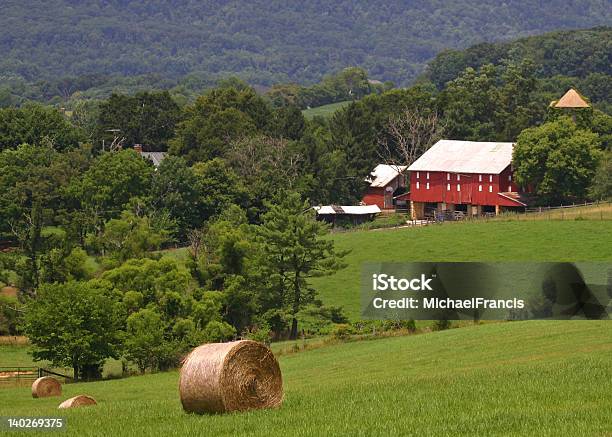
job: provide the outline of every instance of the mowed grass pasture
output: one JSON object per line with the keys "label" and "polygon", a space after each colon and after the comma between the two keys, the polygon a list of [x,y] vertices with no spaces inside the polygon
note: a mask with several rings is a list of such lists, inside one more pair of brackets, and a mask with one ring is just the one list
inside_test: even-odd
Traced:
{"label": "mowed grass pasture", "polygon": [[312,279],[312,283],[324,304],[342,306],[350,320],[360,319],[360,293],[361,273],[364,263],[371,262],[446,261],[452,262],[475,261],[612,261],[612,220],[580,220],[564,221],[558,220],[514,221],[491,220],[485,221],[448,223],[423,227],[337,233],[332,236],[338,250],[351,250],[345,259],[347,267],[331,276]]}
{"label": "mowed grass pasture", "polygon": [[[281,409],[209,416],[184,414],[179,401],[177,371],[109,381],[65,385],[62,398],[32,399],[28,388],[0,389],[0,416],[59,416],[67,418],[67,435],[207,435],[284,436],[365,435],[609,435],[612,429],[612,331],[608,321],[529,321],[481,325],[417,335],[346,343],[280,357],[285,389],[285,401]],[[95,396],[98,406],[70,410],[56,410],[61,400],[83,393]]]}
{"label": "mowed grass pasture", "polygon": [[[178,371],[88,383],[66,384],[61,398],[32,399],[29,388],[0,388],[0,416],[61,416],[67,418],[67,435],[363,435],[610,435],[612,431],[612,326],[609,321],[529,321],[480,324],[444,331],[397,337],[340,343],[323,341],[306,351],[291,353],[292,345],[279,343],[271,345],[279,357],[285,385],[285,402],[280,409],[211,416],[188,415],[182,411],[178,394]],[[345,260],[348,267],[329,277],[316,278],[313,283],[325,305],[342,305],[352,320],[358,319],[361,269],[364,262],[381,261],[612,261],[612,220],[518,221],[493,220],[486,222],[450,223],[425,227],[337,233],[331,235],[339,249],[352,250]],[[32,365],[25,345],[6,345],[0,348],[0,365]],[[98,406],[73,410],[56,410],[61,401],[77,394],[88,394],[98,399]],[[181,260],[183,249],[169,254]]]}
{"label": "mowed grass pasture", "polygon": [[306,119],[310,120],[316,116],[320,116],[326,118],[330,117],[337,111],[350,104],[352,101],[344,101],[306,109],[302,111],[302,113]]}
{"label": "mowed grass pasture", "polygon": [[497,220],[521,220],[525,221],[536,220],[612,220],[612,202],[602,203],[576,207],[544,208],[538,211],[525,213],[516,214],[506,213],[495,219]]}

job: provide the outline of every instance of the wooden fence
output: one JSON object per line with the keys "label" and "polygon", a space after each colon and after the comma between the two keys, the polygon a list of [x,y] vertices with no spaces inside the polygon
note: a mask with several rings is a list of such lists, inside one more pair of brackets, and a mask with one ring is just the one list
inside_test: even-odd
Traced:
{"label": "wooden fence", "polygon": [[567,205],[551,206],[528,208],[525,209],[525,213],[544,213],[549,211],[558,210],[565,210],[569,209],[582,207],[595,206],[595,207],[599,206],[603,207],[607,205],[612,205],[612,202],[601,202],[587,202],[575,204]]}
{"label": "wooden fence", "polygon": [[65,383],[69,383],[74,380],[69,376],[52,371],[48,369],[37,367],[0,367],[0,387],[15,387],[30,386],[38,378],[44,376],[52,376],[63,381]]}

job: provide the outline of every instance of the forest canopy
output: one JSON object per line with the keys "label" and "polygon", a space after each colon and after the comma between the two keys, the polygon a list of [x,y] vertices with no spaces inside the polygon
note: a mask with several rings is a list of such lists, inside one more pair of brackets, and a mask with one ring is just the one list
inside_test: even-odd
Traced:
{"label": "forest canopy", "polygon": [[[478,0],[399,1],[271,1],[208,1],[180,0],[164,1],[102,0],[94,2],[80,2],[72,0],[8,0],[2,4],[0,47],[0,102],[8,98],[2,84],[14,88],[38,82],[42,92],[66,98],[75,92],[100,87],[120,87],[116,91],[141,89],[143,84],[163,89],[178,85],[178,79],[186,88],[210,87],[220,78],[235,74],[253,85],[295,82],[303,85],[317,83],[325,75],[350,66],[365,68],[372,78],[406,87],[421,73],[426,63],[445,48],[463,48],[482,42],[505,41],[524,36],[560,29],[575,29],[609,24],[612,16],[608,1],[603,0],[549,1],[543,8],[540,1],[508,0],[502,3]],[[562,58],[576,47],[560,50]],[[558,51],[554,44],[548,50]]]}

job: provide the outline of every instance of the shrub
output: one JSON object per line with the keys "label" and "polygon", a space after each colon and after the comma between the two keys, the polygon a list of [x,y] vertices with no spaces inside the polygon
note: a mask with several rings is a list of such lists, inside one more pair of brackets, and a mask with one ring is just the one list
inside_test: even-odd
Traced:
{"label": "shrub", "polygon": [[451,328],[451,321],[447,319],[443,318],[435,321],[433,326],[433,330],[435,331],[439,331],[446,330],[450,328]]}
{"label": "shrub", "polygon": [[142,309],[128,317],[127,322],[126,338],[124,344],[124,351],[126,358],[135,363],[142,374],[149,368],[153,368],[157,366],[162,352],[167,352],[164,343],[164,332],[166,327],[159,313],[150,309]]}
{"label": "shrub", "polygon": [[217,321],[213,320],[207,324],[203,332],[203,336],[206,342],[220,342],[227,341],[231,339],[236,335],[236,331],[234,327],[225,322]]}
{"label": "shrub", "polygon": [[337,324],[333,329],[332,334],[333,338],[341,340],[344,340],[348,338],[352,335],[356,333],[353,327],[349,324]]}
{"label": "shrub", "polygon": [[407,320],[385,320],[381,328],[386,331],[391,330],[407,329],[410,332],[416,332],[416,325],[413,319]]}
{"label": "shrub", "polygon": [[16,298],[7,296],[0,295],[0,335],[17,335],[19,332],[18,325],[21,306]]}
{"label": "shrub", "polygon": [[269,344],[272,337],[272,333],[271,329],[269,325],[265,323],[248,333],[247,338],[252,339],[250,340],[257,341],[262,343]]}

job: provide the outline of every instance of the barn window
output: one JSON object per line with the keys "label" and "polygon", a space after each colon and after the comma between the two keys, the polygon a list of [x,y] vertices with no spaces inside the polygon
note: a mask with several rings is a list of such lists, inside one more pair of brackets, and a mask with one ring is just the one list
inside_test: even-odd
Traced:
{"label": "barn window", "polygon": [[512,180],[512,176],[510,175],[508,175],[508,181],[511,181]]}
{"label": "barn window", "polygon": [[419,189],[420,188],[420,184],[417,180],[416,184],[416,188]]}
{"label": "barn window", "polygon": [[493,190],[493,189],[492,185],[489,185],[489,192],[492,192]]}
{"label": "barn window", "polygon": [[427,183],[426,184],[426,189],[429,190],[430,186],[429,182]]}
{"label": "barn window", "polygon": [[428,171],[426,174],[426,178],[429,179],[430,179],[430,174]]}
{"label": "barn window", "polygon": [[489,182],[492,182],[492,175],[489,175]]}
{"label": "barn window", "polygon": [[447,173],[447,180],[450,180],[451,178],[450,173]]}
{"label": "barn window", "polygon": [[508,192],[511,192],[512,190],[511,186],[508,186]]}
{"label": "barn window", "polygon": [[419,179],[420,178],[420,174],[418,171],[416,174],[416,178]]}
{"label": "barn window", "polygon": [[457,184],[457,191],[460,191],[460,184]]}
{"label": "barn window", "polygon": [[457,174],[457,181],[461,180],[460,179],[460,174]]}
{"label": "barn window", "polygon": [[482,176],[483,175],[479,174],[479,182],[482,182]]}
{"label": "barn window", "polygon": [[447,191],[450,191],[451,189],[451,185],[449,184],[447,184]]}
{"label": "barn window", "polygon": [[482,192],[482,185],[479,185],[479,191]]}

